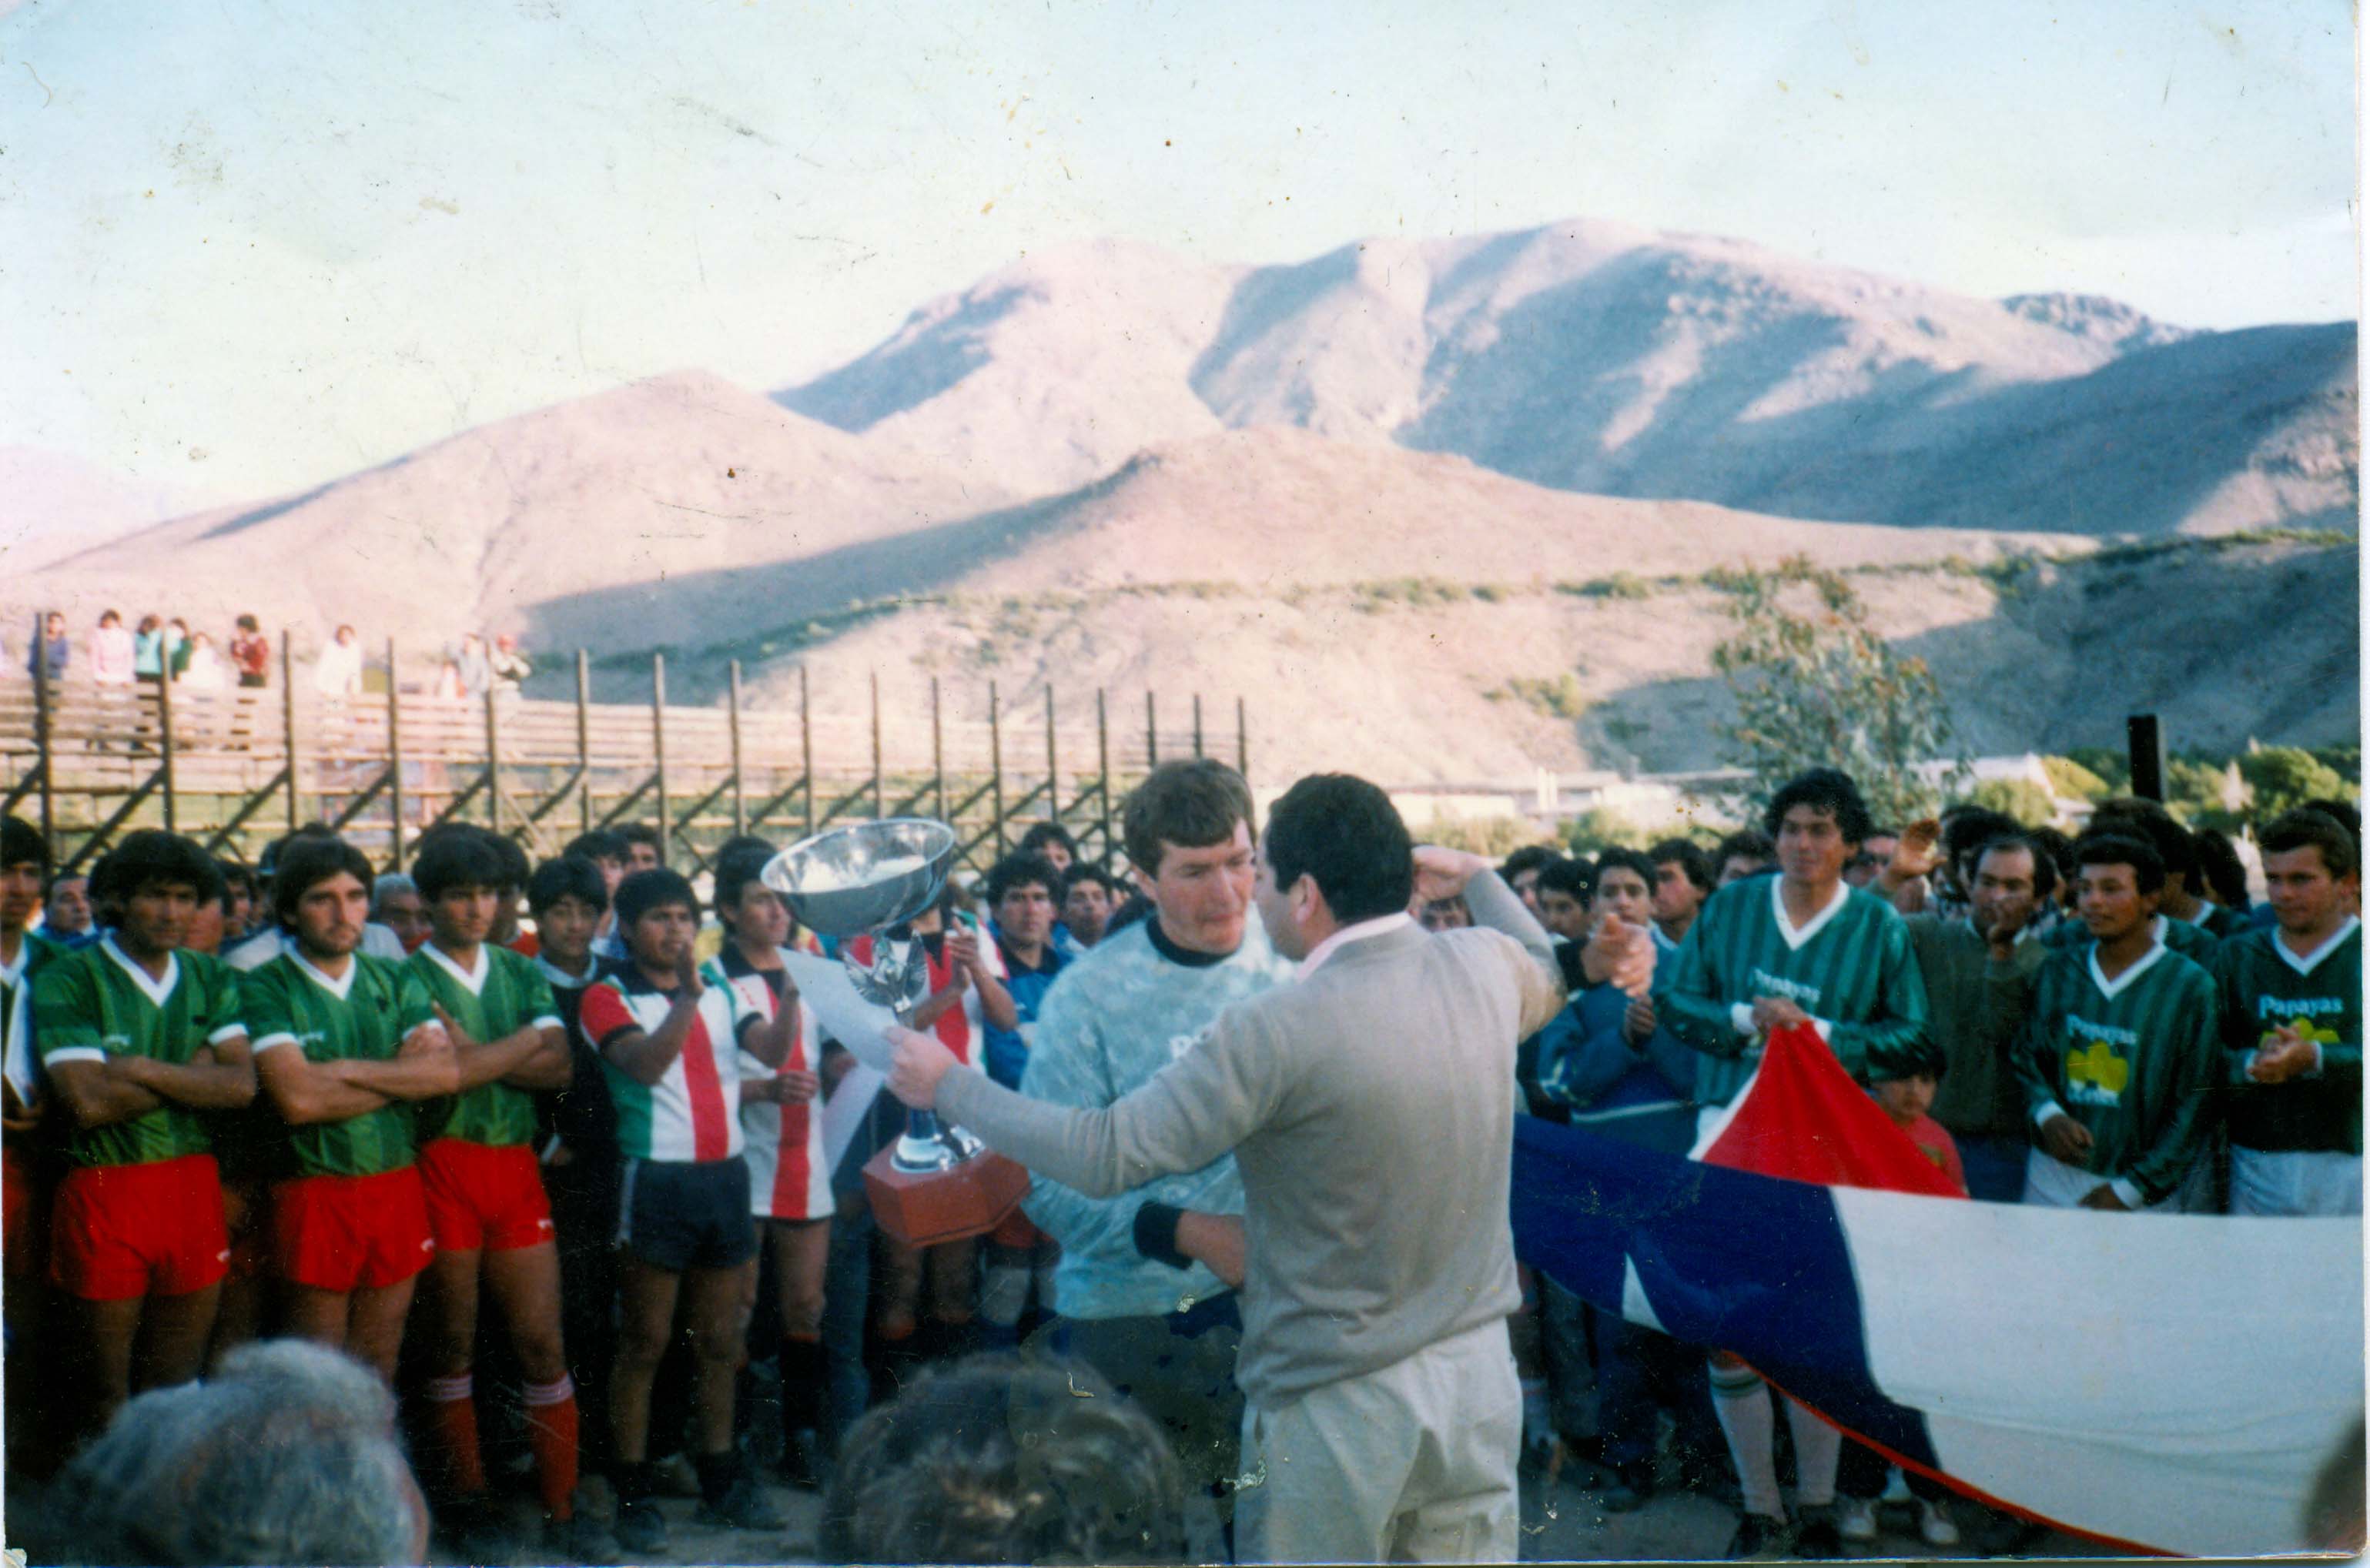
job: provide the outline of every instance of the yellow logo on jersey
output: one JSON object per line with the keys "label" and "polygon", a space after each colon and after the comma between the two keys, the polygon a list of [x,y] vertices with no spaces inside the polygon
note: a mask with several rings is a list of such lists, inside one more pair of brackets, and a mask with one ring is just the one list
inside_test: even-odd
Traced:
{"label": "yellow logo on jersey", "polygon": [[2066,1073],[2069,1085],[2088,1087],[2107,1098],[2117,1098],[2129,1082],[2129,1062],[2116,1053],[2107,1041],[2093,1039],[2086,1047],[2068,1051]]}
{"label": "yellow logo on jersey", "polygon": [[[2300,1039],[2324,1047],[2333,1046],[2341,1043],[2341,1037],[2333,1027],[2321,1025],[2308,1015],[2289,1019]],[[2275,1033],[2267,1030],[2259,1037],[2259,1048],[2272,1048],[2279,1043]]]}

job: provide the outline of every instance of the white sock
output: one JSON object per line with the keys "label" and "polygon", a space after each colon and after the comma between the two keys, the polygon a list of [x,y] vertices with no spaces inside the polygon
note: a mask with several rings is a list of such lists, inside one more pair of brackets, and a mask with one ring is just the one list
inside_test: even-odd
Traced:
{"label": "white sock", "polygon": [[1715,1367],[1709,1372],[1713,1410],[1727,1441],[1739,1480],[1742,1505],[1744,1511],[1783,1520],[1787,1516],[1777,1482],[1774,1444],[1775,1419],[1767,1389],[1758,1376],[1743,1368],[1726,1369]]}
{"label": "white sock", "polygon": [[984,1322],[1001,1328],[1012,1328],[1018,1324],[1027,1302],[1031,1274],[1027,1266],[995,1263],[986,1266],[979,1299],[979,1313]]}
{"label": "white sock", "polygon": [[1789,1398],[1787,1402],[1787,1415],[1794,1443],[1798,1482],[1796,1497],[1799,1505],[1814,1506],[1833,1504],[1842,1438],[1840,1432]]}

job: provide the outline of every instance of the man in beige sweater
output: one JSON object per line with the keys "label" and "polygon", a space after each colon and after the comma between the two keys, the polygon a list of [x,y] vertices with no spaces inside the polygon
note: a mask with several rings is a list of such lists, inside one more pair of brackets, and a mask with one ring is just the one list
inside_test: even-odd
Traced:
{"label": "man in beige sweater", "polygon": [[[1302,780],[1276,804],[1262,844],[1255,898],[1274,948],[1299,962],[1299,979],[1228,1007],[1173,1065],[1107,1108],[1083,1111],[1032,1102],[957,1065],[933,1040],[901,1031],[889,1085],[910,1104],[933,1107],[1032,1170],[1087,1194],[1112,1194],[1235,1151],[1247,1199],[1238,1239],[1225,1219],[1187,1214],[1138,1244],[1241,1273],[1245,1327],[1237,1375],[1247,1397],[1237,1524],[1243,1561],[1513,1561],[1518,1553],[1515,1471],[1521,1405],[1504,1322],[1519,1302],[1508,1215],[1515,1045],[1559,1011],[1565,997],[1545,934],[1480,857],[1411,844],[1386,795],[1359,779],[1326,774]],[[1466,894],[1479,928],[1426,934],[1405,913],[1416,884],[1429,899]],[[1640,986],[1651,956],[1642,932],[1610,933],[1593,964]]]}

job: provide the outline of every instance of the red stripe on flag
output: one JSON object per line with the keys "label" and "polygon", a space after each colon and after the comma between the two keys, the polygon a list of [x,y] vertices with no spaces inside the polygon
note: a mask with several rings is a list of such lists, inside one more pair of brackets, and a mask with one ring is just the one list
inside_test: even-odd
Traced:
{"label": "red stripe on flag", "polygon": [[1727,1120],[1698,1157],[1705,1162],[1817,1185],[1863,1187],[1961,1198],[1966,1196],[1845,1070],[1813,1027],[1805,1024],[1775,1031],[1767,1037],[1760,1067],[1731,1105]]}

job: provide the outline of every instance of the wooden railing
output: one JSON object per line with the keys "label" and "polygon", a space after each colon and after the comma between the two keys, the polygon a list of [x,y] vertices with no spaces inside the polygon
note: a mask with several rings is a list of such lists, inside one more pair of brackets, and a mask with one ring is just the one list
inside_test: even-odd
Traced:
{"label": "wooden railing", "polygon": [[1091,721],[1058,722],[1051,690],[1024,713],[1006,708],[993,681],[961,712],[931,680],[926,712],[883,712],[877,676],[858,696],[858,712],[817,712],[802,669],[796,710],[743,710],[737,661],[722,706],[668,705],[663,658],[653,657],[648,704],[592,703],[586,656],[577,655],[574,701],[533,700],[504,690],[472,698],[442,698],[387,681],[387,690],[328,698],[300,685],[284,640],[271,687],[198,692],[184,683],[117,686],[0,678],[0,808],[38,821],[60,866],[86,865],[125,831],[159,825],[250,861],[267,842],[305,821],[325,820],[391,869],[427,826],[454,818],[487,823],[543,856],[587,829],[631,820],[657,825],[678,867],[702,870],[725,836],[754,831],[784,841],[839,821],[909,814],[937,816],[956,826],[968,864],[983,868],[1036,821],[1061,821],[1090,857],[1121,864],[1116,817],[1126,789],[1157,760],[1208,751],[1248,770],[1247,713],[1237,699],[1228,735],[1205,742],[1202,700],[1193,698],[1190,729],[1165,734],[1149,692],[1139,723],[1096,691]]}

